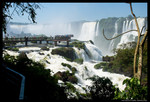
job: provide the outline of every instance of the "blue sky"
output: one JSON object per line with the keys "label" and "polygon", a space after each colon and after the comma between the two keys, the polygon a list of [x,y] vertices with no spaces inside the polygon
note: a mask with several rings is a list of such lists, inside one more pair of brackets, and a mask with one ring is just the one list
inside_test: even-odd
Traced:
{"label": "blue sky", "polygon": [[[131,13],[129,4],[125,3],[40,3],[40,5],[41,9],[36,10],[37,14],[36,19],[37,23],[47,24],[50,23],[65,22],[78,21],[83,20],[92,21],[99,20],[103,18],[112,17],[126,17]],[[141,3],[132,3],[133,10],[136,16],[139,17],[146,17],[147,15],[147,3],[143,3],[145,2]],[[23,22],[30,23],[30,21],[28,19],[27,15],[21,16],[16,15],[18,14],[14,14],[13,17],[14,19],[10,21],[17,22]]]}

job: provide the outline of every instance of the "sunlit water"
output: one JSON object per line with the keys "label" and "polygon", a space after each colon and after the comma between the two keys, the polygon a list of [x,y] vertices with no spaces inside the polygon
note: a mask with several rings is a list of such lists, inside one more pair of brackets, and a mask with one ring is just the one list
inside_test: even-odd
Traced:
{"label": "sunlit water", "polygon": [[[113,83],[114,86],[115,84],[117,88],[118,86],[121,91],[125,88],[125,85],[122,85],[123,80],[130,77],[128,77],[124,76],[124,75],[112,73],[102,71],[102,69],[96,69],[95,70],[94,65],[100,62],[102,62],[101,59],[102,56],[100,52],[97,48],[97,47],[89,43],[86,43],[87,49],[88,50],[92,52],[91,55],[93,57],[89,58],[89,56],[83,51],[85,50],[80,49],[80,50],[74,47],[73,48],[75,49],[77,56],[82,57],[83,57],[84,61],[83,64],[79,64],[75,62],[72,62],[68,61],[61,56],[57,55],[52,55],[51,53],[52,49],[58,48],[56,47],[52,48],[51,47],[49,51],[43,51],[38,47],[25,47],[19,48],[19,51],[31,51],[27,53],[28,58],[38,62],[43,63],[45,64],[45,68],[51,70],[51,75],[53,75],[58,72],[58,71],[63,72],[68,70],[71,74],[72,73],[70,69],[67,67],[62,66],[61,63],[65,63],[69,64],[77,69],[77,71],[75,74],[75,75],[78,79],[78,83],[77,84],[73,84],[77,91],[81,93],[85,93],[85,91],[83,88],[83,87],[87,89],[88,92],[88,88],[87,87],[92,85],[92,81],[89,79],[88,78],[93,76],[96,75],[100,77],[108,77]],[[16,52],[6,50],[6,52],[13,56],[18,56],[19,54],[20,53]],[[40,55],[39,52],[42,53],[44,53],[44,55]],[[61,81],[57,81],[61,83],[63,82]],[[95,55],[95,59],[94,57]]]}

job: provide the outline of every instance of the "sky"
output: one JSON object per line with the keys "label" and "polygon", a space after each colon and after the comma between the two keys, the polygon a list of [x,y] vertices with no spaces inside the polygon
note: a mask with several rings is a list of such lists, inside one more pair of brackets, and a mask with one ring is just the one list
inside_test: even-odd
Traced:
{"label": "sky", "polygon": [[[45,24],[63,22],[68,22],[85,20],[88,21],[94,21],[99,20],[103,18],[114,17],[126,17],[131,14],[130,7],[131,6],[127,3],[39,3],[41,9],[37,9],[36,12],[37,13],[36,18],[36,22],[39,24]],[[144,3],[132,3],[133,10],[134,14],[138,17],[147,17],[147,8],[148,10],[147,3],[142,2]],[[24,16],[18,16],[18,15],[14,13],[13,16],[13,20],[9,20],[13,22],[31,23],[32,22],[28,20],[28,17],[26,13]]]}

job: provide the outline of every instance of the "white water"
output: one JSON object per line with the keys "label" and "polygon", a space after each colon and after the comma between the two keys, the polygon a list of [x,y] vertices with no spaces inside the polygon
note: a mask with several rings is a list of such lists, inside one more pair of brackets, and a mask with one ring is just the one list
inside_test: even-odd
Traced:
{"label": "white water", "polygon": [[90,40],[94,41],[95,33],[96,22],[87,22],[83,24],[80,35],[79,35],[78,39],[82,41],[86,41]]}
{"label": "white water", "polygon": [[[117,32],[118,34],[118,24],[117,24],[119,20],[119,18],[115,23],[115,32],[112,38],[118,35]],[[109,49],[108,47],[109,51],[113,50],[114,46],[114,40],[116,39],[111,40],[111,41],[109,45]]]}
{"label": "white water", "polygon": [[[116,39],[110,41],[109,45],[107,47],[105,44],[108,40],[105,42],[101,42],[102,41],[106,40],[102,35],[102,31],[100,31],[100,29],[99,22],[85,22],[82,27],[81,32],[78,38],[79,40],[86,41],[91,40],[95,43],[96,42],[95,38],[98,38],[97,40],[100,42],[102,43],[98,44],[99,45],[98,47],[102,50],[104,51],[101,53],[110,54],[111,54],[111,50],[115,48],[116,47],[117,47],[118,49],[119,45],[129,42],[134,42],[136,37],[138,36],[137,32],[133,31],[132,32],[128,32],[128,33],[121,36],[120,41],[121,42],[118,42],[116,46],[114,45],[114,44],[116,40]],[[127,18],[125,21],[123,21],[122,33],[126,32],[126,31],[134,29],[135,30],[136,30],[136,26],[135,21],[133,18],[130,22]],[[147,24],[145,18],[137,18],[137,21],[139,25],[140,30],[141,32],[142,27],[145,25],[147,29]],[[112,37],[116,37],[114,36],[118,35],[118,21],[121,19],[119,18],[115,23],[115,32]],[[103,46],[105,45],[104,49],[103,50],[101,46]],[[145,31],[145,28],[142,32],[142,35]],[[99,39],[98,36],[99,36],[100,36]],[[109,53],[106,53],[107,52]]]}
{"label": "white water", "polygon": [[[131,42],[135,41],[135,39],[138,35],[139,34],[135,31],[130,31],[132,32],[128,32],[127,34],[122,35],[120,42],[119,44],[118,42],[117,48],[119,48],[119,45],[129,42]],[[134,18],[132,21],[131,19],[130,23],[128,20],[123,22],[123,27],[122,32],[125,32],[133,29],[136,30],[137,30]],[[145,24],[145,19],[143,18],[137,18],[137,21],[139,26],[140,32],[142,28],[144,25],[146,26],[148,25],[146,25]],[[145,31],[145,28],[142,32],[142,35]]]}
{"label": "white water", "polygon": [[[75,51],[76,51],[77,55],[82,55],[79,57],[82,57],[87,56],[83,59],[86,60],[82,63],[84,64],[79,64],[75,62],[70,62],[65,59],[61,56],[57,55],[52,55],[51,53],[52,49],[54,49],[58,47],[52,48],[51,47],[49,51],[43,51],[39,49],[41,48],[35,47],[27,47],[19,48],[20,51],[26,51],[28,50],[32,52],[27,53],[28,58],[38,62],[43,63],[45,64],[45,68],[47,69],[51,69],[51,75],[53,75],[59,71],[61,72],[66,71],[68,70],[71,74],[73,72],[67,67],[62,66],[61,63],[65,63],[69,64],[77,69],[77,71],[75,74],[75,75],[78,79],[78,83],[77,84],[73,84],[77,90],[77,91],[81,93],[85,93],[85,91],[82,87],[86,88],[88,92],[88,90],[87,86],[91,86],[92,85],[92,81],[88,79],[86,79],[95,75],[97,75],[101,77],[108,77],[113,83],[113,85],[118,85],[117,88],[118,86],[120,90],[123,90],[125,87],[122,83],[124,79],[128,78],[130,78],[123,75],[112,73],[107,72],[103,72],[102,69],[95,69],[94,66],[96,64],[100,62],[101,62],[101,53],[97,47],[89,43],[85,43],[85,44],[87,48],[90,52],[92,57],[91,56],[91,60],[89,57],[85,52],[84,54],[82,49],[78,50],[78,49],[74,47]],[[16,52],[6,50],[6,52],[13,56],[18,56],[19,54],[20,53]],[[89,62],[92,60],[95,60],[95,63]],[[42,53],[44,53],[44,55],[40,55],[39,52]],[[58,81],[61,83],[62,83],[62,81]],[[49,57],[48,55],[49,53]]]}
{"label": "white water", "polygon": [[[78,40],[85,41],[92,40],[98,48],[102,51],[103,55],[107,55],[111,54],[110,51],[116,47],[118,48],[121,44],[134,41],[137,36],[137,32],[133,31],[123,35],[118,39],[120,39],[119,41],[121,42],[116,42],[116,40],[109,41],[104,38],[100,29],[100,28],[104,28],[103,27],[100,22],[101,21],[95,21],[91,22],[65,23],[61,23],[45,24],[34,24],[22,25],[18,25],[12,24],[8,25],[8,33],[14,32],[15,33],[19,34],[23,31],[24,33],[39,34],[45,34],[48,36],[52,35],[50,36],[65,34],[73,34],[75,39],[76,37]],[[123,21],[123,24],[121,29],[122,31],[122,33],[129,30],[134,29],[136,29],[136,27],[134,19],[133,19],[130,21],[127,19]],[[118,20],[114,23],[116,24],[110,24],[111,26],[114,25],[115,31],[113,35],[106,35],[110,37],[113,37],[117,35],[119,28],[118,30],[119,23],[116,22],[118,22],[120,18],[118,18]],[[145,24],[147,28],[147,22],[145,18],[137,18],[140,30]],[[145,28],[143,31],[144,34],[145,30]],[[105,22],[108,23],[110,22]]]}

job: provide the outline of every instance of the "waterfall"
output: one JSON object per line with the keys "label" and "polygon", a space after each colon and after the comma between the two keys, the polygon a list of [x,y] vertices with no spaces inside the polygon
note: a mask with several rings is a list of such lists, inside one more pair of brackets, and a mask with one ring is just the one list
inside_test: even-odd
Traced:
{"label": "waterfall", "polygon": [[97,37],[99,33],[99,20],[96,24],[96,27],[95,32],[96,30],[95,36]]}
{"label": "waterfall", "polygon": [[102,54],[98,47],[97,47],[89,42],[87,43],[85,43],[85,49],[91,59],[91,60],[98,61],[102,61]]}
{"label": "waterfall", "polygon": [[82,41],[86,41],[90,40],[94,41],[95,33],[96,22],[88,22],[84,23],[81,30],[81,34],[79,35],[78,39]]}
{"label": "waterfall", "polygon": [[[121,36],[121,39],[117,46],[117,48],[120,48],[120,45],[128,42],[134,42],[135,41],[137,36],[138,36],[138,33],[135,31],[130,31],[132,32],[128,32],[128,33]],[[128,20],[124,21],[123,26],[122,33],[127,31],[130,30],[136,30],[137,28],[136,27],[135,20],[133,19],[129,22]],[[144,25],[146,26],[148,25],[146,25],[145,24],[145,18],[137,18],[137,21],[139,26],[140,32],[142,28]],[[145,28],[142,32],[143,34],[145,32]]]}
{"label": "waterfall", "polygon": [[80,49],[80,50],[74,47],[75,52],[77,57],[80,58],[81,58],[85,61],[102,61],[102,54],[98,47],[97,47],[89,42],[84,42],[85,46],[85,49]]}
{"label": "waterfall", "polygon": [[[115,46],[114,43],[115,43],[115,39],[112,39],[114,40],[110,40],[112,41],[110,42],[108,50],[111,52]],[[112,38],[118,35],[118,21],[121,19],[118,19],[115,23],[115,32]]]}
{"label": "waterfall", "polygon": [[[86,21],[82,21],[67,23],[41,24],[9,24],[7,28],[8,28],[9,32],[7,33],[11,34],[11,32],[13,32],[17,34],[21,33],[23,31],[24,33],[39,34],[45,34],[48,36],[52,35],[50,36],[65,34],[73,34],[75,39],[77,39],[83,41],[87,41],[92,40],[96,46],[100,49],[103,54],[103,55],[107,55],[111,54],[112,49],[117,48],[119,48],[120,45],[124,43],[135,41],[138,34],[135,31],[129,32],[128,33],[121,36],[116,39],[109,41],[105,39],[102,33],[102,30],[104,27],[105,31],[105,36],[106,34],[107,38],[111,38],[118,35],[116,34],[118,33],[122,33],[132,29],[136,29],[136,25],[134,19],[130,19],[121,17],[117,18],[116,17],[112,18],[114,17],[106,19],[102,19],[99,21],[88,22]],[[137,18],[140,30],[145,24],[147,28],[147,18]],[[145,32],[145,28],[142,32],[143,33]]]}
{"label": "waterfall", "polygon": [[74,47],[74,48],[77,58],[81,58],[85,61],[89,61],[90,59],[88,55],[87,54],[84,49],[80,49],[80,51],[78,48]]}

